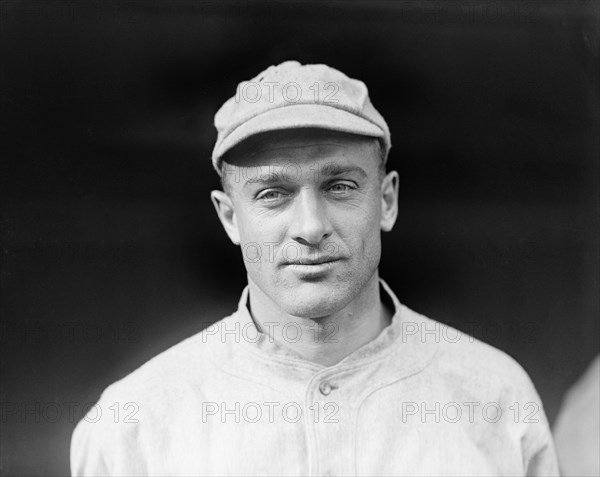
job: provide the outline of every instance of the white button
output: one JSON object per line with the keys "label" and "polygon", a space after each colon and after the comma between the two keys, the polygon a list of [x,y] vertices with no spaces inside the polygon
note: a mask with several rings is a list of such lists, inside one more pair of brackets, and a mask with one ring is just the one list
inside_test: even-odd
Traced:
{"label": "white button", "polygon": [[331,384],[327,381],[324,381],[320,383],[319,388],[320,392],[324,395],[326,396],[330,394],[332,390],[332,388]]}

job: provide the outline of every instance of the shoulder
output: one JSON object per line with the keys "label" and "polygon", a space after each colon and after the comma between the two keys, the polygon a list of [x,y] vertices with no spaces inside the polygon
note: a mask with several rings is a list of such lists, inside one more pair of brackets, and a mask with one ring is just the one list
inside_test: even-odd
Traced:
{"label": "shoulder", "polygon": [[403,312],[405,316],[403,333],[419,333],[421,341],[426,342],[435,348],[435,356],[431,364],[432,368],[441,378],[455,383],[460,382],[463,386],[477,390],[487,389],[494,396],[510,394],[514,394],[513,398],[537,398],[537,394],[528,374],[522,366],[511,356],[505,352],[472,336],[468,333],[415,312],[407,307],[403,307]]}
{"label": "shoulder", "polygon": [[211,331],[216,326],[224,326],[235,314],[219,321],[200,332],[178,343],[154,357],[126,376],[105,388],[99,399],[74,429],[71,441],[71,470],[74,475],[110,475],[114,474],[129,475],[145,474],[147,470],[141,467],[143,459],[138,459],[139,441],[150,435],[167,435],[166,429],[161,428],[181,413],[181,408],[200,400],[215,374],[219,372],[220,363],[227,360],[226,354],[231,351],[231,344],[222,340],[220,335]]}
{"label": "shoulder", "polygon": [[201,331],[183,340],[155,356],[126,376],[107,387],[103,395],[122,400],[128,397],[146,400],[152,397],[158,398],[162,395],[180,392],[187,388],[193,387],[197,389],[199,384],[210,379],[211,375],[218,373],[222,363],[227,360],[227,354],[232,352],[231,340],[225,340],[223,334],[214,331],[218,329],[226,328],[236,314],[232,314],[206,327]]}
{"label": "shoulder", "polygon": [[483,419],[494,424],[498,432],[503,429],[518,442],[522,449],[524,465],[529,469],[528,473],[536,473],[541,469],[545,469],[539,475],[556,475],[556,462],[551,434],[541,399],[533,383],[525,369],[512,357],[505,352],[479,340],[460,330],[424,316],[404,307],[406,323],[412,323],[411,333],[420,333],[420,342],[435,350],[433,357],[424,371],[426,375],[424,383],[431,388],[440,401],[457,402],[477,407],[483,413],[488,407],[500,421]]}

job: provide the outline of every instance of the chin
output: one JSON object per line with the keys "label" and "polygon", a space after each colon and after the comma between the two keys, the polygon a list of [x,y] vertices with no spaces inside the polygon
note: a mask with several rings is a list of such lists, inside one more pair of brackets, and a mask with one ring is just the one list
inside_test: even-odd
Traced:
{"label": "chin", "polygon": [[323,284],[304,284],[310,286],[302,286],[293,293],[288,294],[279,301],[279,305],[288,314],[302,318],[312,319],[327,316],[337,312],[344,308],[353,298],[345,294],[340,290],[333,290],[329,287],[324,287]]}

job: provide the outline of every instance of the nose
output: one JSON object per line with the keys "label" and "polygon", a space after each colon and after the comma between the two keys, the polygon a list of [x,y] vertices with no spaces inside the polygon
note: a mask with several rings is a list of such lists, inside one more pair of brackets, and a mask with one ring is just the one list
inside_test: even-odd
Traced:
{"label": "nose", "polygon": [[303,190],[296,198],[296,203],[292,210],[293,216],[289,231],[292,238],[303,245],[311,246],[318,245],[332,234],[332,226],[326,214],[325,205],[321,203],[318,192],[307,190]]}

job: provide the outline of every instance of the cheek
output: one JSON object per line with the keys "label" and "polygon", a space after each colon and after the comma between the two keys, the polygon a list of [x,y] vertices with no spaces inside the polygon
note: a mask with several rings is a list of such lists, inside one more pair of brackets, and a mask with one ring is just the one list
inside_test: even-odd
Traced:
{"label": "cheek", "polygon": [[274,235],[276,235],[281,227],[277,218],[265,213],[259,214],[252,210],[244,210],[238,216],[238,227],[241,239],[254,240],[267,240]]}
{"label": "cheek", "polygon": [[340,236],[355,240],[369,241],[380,234],[380,203],[372,196],[369,201],[347,211],[340,215],[336,221],[337,229]]}
{"label": "cheek", "polygon": [[270,217],[262,219],[244,217],[246,218],[238,221],[238,226],[241,240],[240,247],[246,269],[251,273],[274,264],[282,241],[282,225],[276,220]]}
{"label": "cheek", "polygon": [[370,209],[369,213],[358,217],[355,216],[353,221],[348,221],[345,230],[347,234],[345,241],[351,250],[354,260],[355,266],[362,268],[365,267],[371,269],[377,266],[381,255],[381,242],[380,217],[378,211],[374,209]]}

